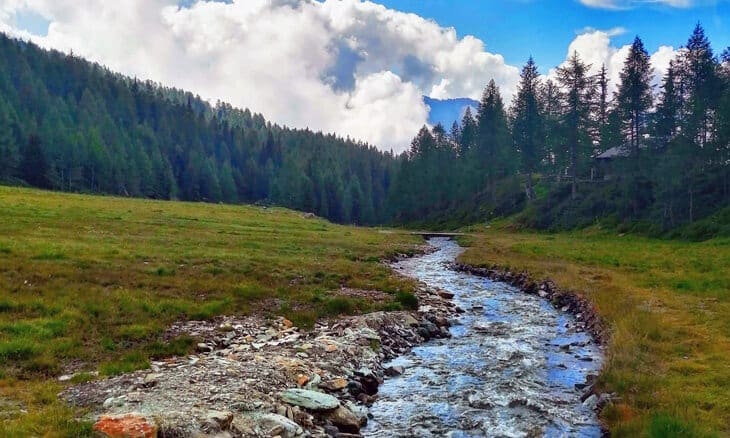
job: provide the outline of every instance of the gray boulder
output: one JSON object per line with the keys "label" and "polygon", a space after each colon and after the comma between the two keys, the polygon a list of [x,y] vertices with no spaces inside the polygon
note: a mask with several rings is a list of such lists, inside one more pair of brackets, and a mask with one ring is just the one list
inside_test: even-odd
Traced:
{"label": "gray boulder", "polygon": [[290,389],[281,393],[280,396],[283,401],[289,404],[302,407],[314,411],[333,410],[340,406],[339,400],[330,395],[315,391],[300,389]]}

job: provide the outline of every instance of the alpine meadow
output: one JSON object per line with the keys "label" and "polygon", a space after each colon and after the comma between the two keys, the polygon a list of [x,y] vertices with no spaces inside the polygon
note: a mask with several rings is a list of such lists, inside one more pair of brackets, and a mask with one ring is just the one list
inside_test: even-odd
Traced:
{"label": "alpine meadow", "polygon": [[[517,436],[730,437],[730,45],[726,0],[674,2],[556,0],[414,4],[397,0],[190,1],[160,0],[114,5],[98,2],[0,0],[0,437],[342,437]],[[520,68],[509,64],[515,57],[528,60]]]}

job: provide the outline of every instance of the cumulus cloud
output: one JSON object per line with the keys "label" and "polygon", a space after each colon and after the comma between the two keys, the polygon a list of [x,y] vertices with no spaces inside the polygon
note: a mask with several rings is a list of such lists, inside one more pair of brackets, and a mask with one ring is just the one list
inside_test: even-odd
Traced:
{"label": "cumulus cloud", "polygon": [[[369,0],[127,0],[114,2],[103,0],[0,0],[0,30],[35,42],[40,45],[73,53],[103,64],[116,71],[189,90],[213,101],[218,99],[262,113],[270,120],[294,127],[334,132],[397,151],[406,149],[413,135],[428,119],[428,109],[422,100],[423,94],[440,99],[463,97],[479,99],[486,83],[494,77],[509,104],[519,81],[519,68],[507,64],[501,55],[487,52],[482,41],[472,36],[458,37],[456,31],[416,15],[395,11]],[[615,47],[610,40],[627,31],[621,27],[607,30],[583,29],[569,45],[568,57],[575,51],[597,71],[605,63],[611,79],[611,90],[615,90],[629,46]],[[48,21],[47,35],[34,35],[17,27],[18,17],[29,14]],[[658,83],[676,52],[672,47],[661,47],[651,57]],[[639,1],[580,0],[590,6],[623,7]],[[652,0],[680,7],[689,0]]]}
{"label": "cumulus cloud", "polygon": [[[72,52],[123,73],[190,90],[212,100],[218,99],[263,113],[269,119],[289,126],[334,132],[367,141],[386,149],[404,150],[414,134],[428,120],[428,109],[421,100],[424,94],[439,98],[466,97],[478,98],[487,82],[494,78],[508,99],[515,89],[519,76],[518,68],[506,64],[502,56],[487,52],[482,41],[470,36],[458,38],[454,28],[446,28],[416,15],[395,11],[370,1],[352,0],[235,0],[229,1],[129,0],[114,2],[99,0],[1,0],[0,5],[0,30],[34,41],[42,46]],[[14,18],[21,13],[37,14],[49,21],[47,36],[35,35],[16,28]]]}
{"label": "cumulus cloud", "polygon": [[[620,74],[630,50],[630,44],[619,47],[612,45],[611,38],[618,34],[613,30],[604,31],[598,30],[590,30],[579,35],[570,43],[566,57],[566,62],[576,51],[583,62],[591,65],[590,74],[598,74],[601,67],[605,65],[609,82],[609,92],[613,93],[620,83]],[[672,46],[660,46],[656,52],[650,55],[650,60],[653,71],[653,84],[658,85],[668,69],[671,61],[678,53]],[[556,73],[555,68],[549,72],[548,77],[554,78]]]}

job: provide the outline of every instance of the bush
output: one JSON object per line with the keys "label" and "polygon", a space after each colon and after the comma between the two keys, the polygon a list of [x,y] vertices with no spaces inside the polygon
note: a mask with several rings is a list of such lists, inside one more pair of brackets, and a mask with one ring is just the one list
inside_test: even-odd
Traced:
{"label": "bush", "polygon": [[325,309],[327,314],[333,316],[341,315],[346,314],[351,314],[355,311],[356,307],[352,300],[342,297],[337,297],[327,300],[325,305]]}
{"label": "bush", "polygon": [[401,304],[403,308],[412,310],[416,310],[419,304],[416,296],[411,293],[407,292],[398,292],[396,295],[396,301]]}

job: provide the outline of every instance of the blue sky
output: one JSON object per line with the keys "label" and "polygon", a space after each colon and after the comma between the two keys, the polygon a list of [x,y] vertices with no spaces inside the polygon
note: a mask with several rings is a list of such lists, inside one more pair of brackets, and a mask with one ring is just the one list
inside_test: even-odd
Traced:
{"label": "blue sky", "polygon": [[720,52],[730,45],[730,2],[725,0],[700,2],[696,0],[689,7],[674,7],[663,4],[651,3],[637,4],[625,9],[610,9],[586,6],[575,0],[382,0],[383,4],[391,8],[414,13],[437,21],[440,25],[454,27],[460,36],[471,34],[483,40],[488,51],[502,54],[509,64],[520,65],[532,54],[544,72],[565,60],[567,47],[577,34],[588,28],[603,30],[623,28],[626,32],[613,38],[614,44],[619,46],[630,43],[637,34],[642,38],[649,52],[654,52],[660,45],[669,45],[676,48],[684,44],[697,22],[701,22],[711,40],[716,51]]}

